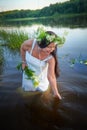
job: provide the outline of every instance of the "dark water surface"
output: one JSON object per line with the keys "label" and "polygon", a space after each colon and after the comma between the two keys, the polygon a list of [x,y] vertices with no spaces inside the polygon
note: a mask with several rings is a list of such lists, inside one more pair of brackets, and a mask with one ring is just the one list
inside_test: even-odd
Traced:
{"label": "dark water surface", "polygon": [[81,130],[86,130],[87,126],[87,75],[87,66],[83,65],[78,65],[73,68],[70,67],[68,62],[65,60],[61,58],[59,60],[61,72],[60,78],[58,80],[58,84],[60,93],[62,97],[62,98],[61,102],[53,98],[49,93],[49,91],[43,94],[42,94],[38,92],[33,93],[31,92],[23,92],[21,88],[21,84],[22,72],[20,72],[15,68],[19,60],[20,62],[20,57],[18,53],[11,55],[13,54],[8,51],[8,49],[4,48],[4,54],[5,62],[3,66],[3,70],[0,75],[0,129],[3,130],[11,129],[14,130],[35,130],[33,129],[43,130],[47,129],[54,130],[78,130],[83,129]]}
{"label": "dark water surface", "polygon": [[[60,75],[60,76],[58,80],[58,88],[62,98],[61,102],[53,98],[49,91],[51,90],[49,90],[43,94],[38,92],[25,92],[21,89],[21,85],[22,73],[16,69],[16,65],[20,62],[20,55],[17,53],[12,52],[8,49],[7,48],[3,48],[4,61],[2,65],[0,65],[0,130],[23,130],[35,130],[33,129],[42,130],[47,130],[45,129],[54,130],[86,130],[87,128],[87,65],[82,64],[78,63],[75,64],[74,67],[70,67],[70,63],[69,62],[70,58],[75,57],[73,58],[78,58],[79,54],[82,54],[83,59],[87,59],[87,39],[85,33],[81,32],[82,30],[77,29],[76,33],[80,31],[81,36],[80,34],[79,37],[74,31],[69,33],[66,43],[63,47],[58,49],[60,50],[58,51],[59,55]],[[71,39],[71,35],[72,37],[72,42]],[[76,40],[79,39],[78,41]]]}

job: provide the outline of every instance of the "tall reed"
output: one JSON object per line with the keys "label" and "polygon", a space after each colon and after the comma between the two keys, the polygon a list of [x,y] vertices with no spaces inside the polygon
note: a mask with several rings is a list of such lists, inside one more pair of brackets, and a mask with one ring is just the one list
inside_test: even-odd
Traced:
{"label": "tall reed", "polygon": [[4,39],[4,44],[2,45],[6,45],[11,49],[19,49],[21,45],[24,41],[28,39],[28,33],[22,32],[24,31],[19,31],[15,30],[14,32],[14,30],[10,31],[0,30],[0,37],[3,41]]}

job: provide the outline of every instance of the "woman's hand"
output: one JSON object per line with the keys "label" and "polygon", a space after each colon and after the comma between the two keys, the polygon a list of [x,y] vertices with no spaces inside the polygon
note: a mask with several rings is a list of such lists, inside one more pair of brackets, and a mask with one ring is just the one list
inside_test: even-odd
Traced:
{"label": "woman's hand", "polygon": [[58,93],[53,95],[55,96],[53,97],[60,99],[61,101],[62,98],[60,94]]}
{"label": "woman's hand", "polygon": [[27,65],[26,63],[22,63],[22,70],[24,70]]}
{"label": "woman's hand", "polygon": [[60,95],[57,87],[58,87],[57,84],[55,73],[54,69],[55,71],[55,60],[56,59],[52,58],[47,62],[49,63],[48,70],[48,76],[47,74],[49,82],[49,83],[52,89],[53,95],[55,98],[62,99]]}

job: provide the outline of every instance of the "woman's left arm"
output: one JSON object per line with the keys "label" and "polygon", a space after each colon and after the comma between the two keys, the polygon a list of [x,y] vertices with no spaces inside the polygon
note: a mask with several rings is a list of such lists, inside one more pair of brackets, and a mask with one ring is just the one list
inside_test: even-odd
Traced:
{"label": "woman's left arm", "polygon": [[51,87],[55,97],[59,98],[60,100],[61,98],[61,97],[58,91],[56,78],[55,73],[55,60],[53,56],[48,62],[49,66],[48,64],[48,76],[47,74],[50,85],[50,87]]}

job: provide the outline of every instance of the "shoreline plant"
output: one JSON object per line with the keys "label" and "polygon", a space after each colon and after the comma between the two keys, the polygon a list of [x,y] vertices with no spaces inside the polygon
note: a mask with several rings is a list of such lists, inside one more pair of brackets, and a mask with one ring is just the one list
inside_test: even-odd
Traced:
{"label": "shoreline plant", "polygon": [[18,49],[19,50],[22,43],[29,38],[28,35],[29,34],[22,31],[16,31],[18,30],[13,31],[15,30],[10,31],[0,30],[0,39],[4,41],[5,42],[1,45],[6,46],[10,47],[8,48],[15,50],[13,49]]}
{"label": "shoreline plant", "polygon": [[[32,80],[32,82],[35,88],[37,88],[39,84],[39,78],[38,77],[32,69],[29,69],[27,66],[23,69],[25,70],[23,70],[27,77],[26,79],[30,80],[28,79]],[[22,70],[22,63],[19,63],[17,66],[18,71],[19,70]]]}

